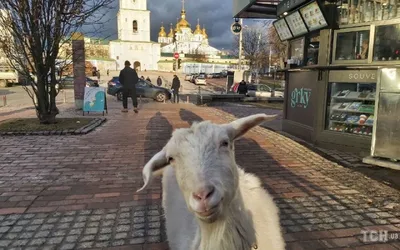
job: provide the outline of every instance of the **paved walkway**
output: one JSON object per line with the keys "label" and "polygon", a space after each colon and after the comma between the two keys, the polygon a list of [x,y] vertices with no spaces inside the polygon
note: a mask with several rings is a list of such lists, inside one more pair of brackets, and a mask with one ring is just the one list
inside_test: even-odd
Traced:
{"label": "paved walkway", "polygon": [[[190,104],[165,104],[145,103],[138,115],[131,112],[124,114],[119,113],[120,105],[110,101],[109,120],[104,126],[85,136],[49,137],[42,136],[30,137],[0,137],[0,241],[0,248],[5,249],[155,249],[167,249],[161,205],[161,182],[156,180],[151,190],[139,195],[134,193],[142,184],[141,167],[166,143],[173,129],[188,126],[193,120],[212,120],[218,123],[230,121],[234,117],[217,109],[196,107]],[[398,207],[385,205],[379,202],[383,198],[399,202],[400,192],[329,161],[297,143],[277,133],[259,127],[237,142],[237,162],[248,171],[257,174],[274,197],[281,211],[281,219],[289,249],[400,249],[400,240],[391,239],[387,242],[373,242],[363,239],[362,230],[386,230],[400,234],[400,212]]]}

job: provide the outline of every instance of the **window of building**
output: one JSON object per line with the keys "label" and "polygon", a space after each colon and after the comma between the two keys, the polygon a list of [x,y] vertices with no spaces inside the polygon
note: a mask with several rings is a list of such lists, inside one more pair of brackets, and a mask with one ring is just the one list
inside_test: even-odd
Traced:
{"label": "window of building", "polygon": [[138,25],[136,20],[134,20],[132,24],[133,32],[136,33],[138,32]]}

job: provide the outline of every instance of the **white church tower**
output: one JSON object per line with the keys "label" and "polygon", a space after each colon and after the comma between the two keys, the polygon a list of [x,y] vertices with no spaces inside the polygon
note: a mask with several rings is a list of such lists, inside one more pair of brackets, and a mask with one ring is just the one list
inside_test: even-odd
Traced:
{"label": "white church tower", "polygon": [[118,39],[128,41],[150,41],[150,12],[147,8],[147,0],[119,0],[119,4],[120,8],[117,16],[118,20]]}
{"label": "white church tower", "polygon": [[160,59],[160,43],[150,41],[151,26],[150,19],[150,12],[147,8],[147,0],[119,0],[119,10],[117,16],[117,20],[118,40],[110,41],[110,57],[116,60],[116,70],[120,70],[124,67],[124,63],[126,60],[130,61],[132,67],[138,71],[145,70],[158,70],[158,62]]}

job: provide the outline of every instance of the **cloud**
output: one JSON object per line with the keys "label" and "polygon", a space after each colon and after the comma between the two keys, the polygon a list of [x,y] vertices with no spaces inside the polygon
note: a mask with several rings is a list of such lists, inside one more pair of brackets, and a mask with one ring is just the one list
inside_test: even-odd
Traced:
{"label": "cloud", "polygon": [[[232,0],[186,0],[185,2],[186,18],[194,30],[197,24],[197,20],[199,17],[201,26],[206,28],[209,38],[210,45],[220,49],[230,49],[233,43],[233,35],[230,30],[230,27],[233,21],[232,14]],[[147,6],[151,13],[151,41],[157,41],[159,29],[163,21],[168,33],[170,23],[176,24],[176,18],[180,17],[180,13],[182,6],[181,0],[147,0]],[[102,26],[98,36],[113,39],[117,39],[117,20],[118,4],[117,2],[115,8],[106,15],[105,22]]]}

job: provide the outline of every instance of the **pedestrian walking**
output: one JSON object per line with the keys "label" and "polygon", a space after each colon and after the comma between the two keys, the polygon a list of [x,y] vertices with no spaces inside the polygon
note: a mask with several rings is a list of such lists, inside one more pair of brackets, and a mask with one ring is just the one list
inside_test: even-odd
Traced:
{"label": "pedestrian walking", "polygon": [[107,76],[109,76],[109,68],[107,71]]}
{"label": "pedestrian walking", "polygon": [[162,86],[162,80],[160,76],[158,76],[157,81],[157,86],[160,86],[158,87]]}
{"label": "pedestrian walking", "polygon": [[243,94],[246,95],[248,91],[248,88],[246,83],[243,79],[239,84],[238,89],[237,87],[237,91],[239,94]]}
{"label": "pedestrian walking", "polygon": [[97,77],[100,82],[100,70],[98,70],[97,73]]}
{"label": "pedestrian walking", "polygon": [[141,76],[141,79],[144,80],[145,80],[144,76]]}
{"label": "pedestrian walking", "polygon": [[151,79],[148,77],[145,79],[149,82],[151,82]]}
{"label": "pedestrian walking", "polygon": [[172,85],[171,89],[173,93],[173,102],[175,103],[179,103],[179,90],[181,86],[180,81],[177,75],[174,75],[173,82],[172,80]]}
{"label": "pedestrian walking", "polygon": [[123,107],[122,112],[128,112],[128,97],[129,95],[132,99],[134,109],[133,109],[135,113],[138,113],[137,105],[136,86],[137,83],[139,79],[136,71],[129,66],[131,65],[129,61],[125,61],[125,67],[122,71],[121,69],[119,76],[119,80],[122,86],[123,96]]}

